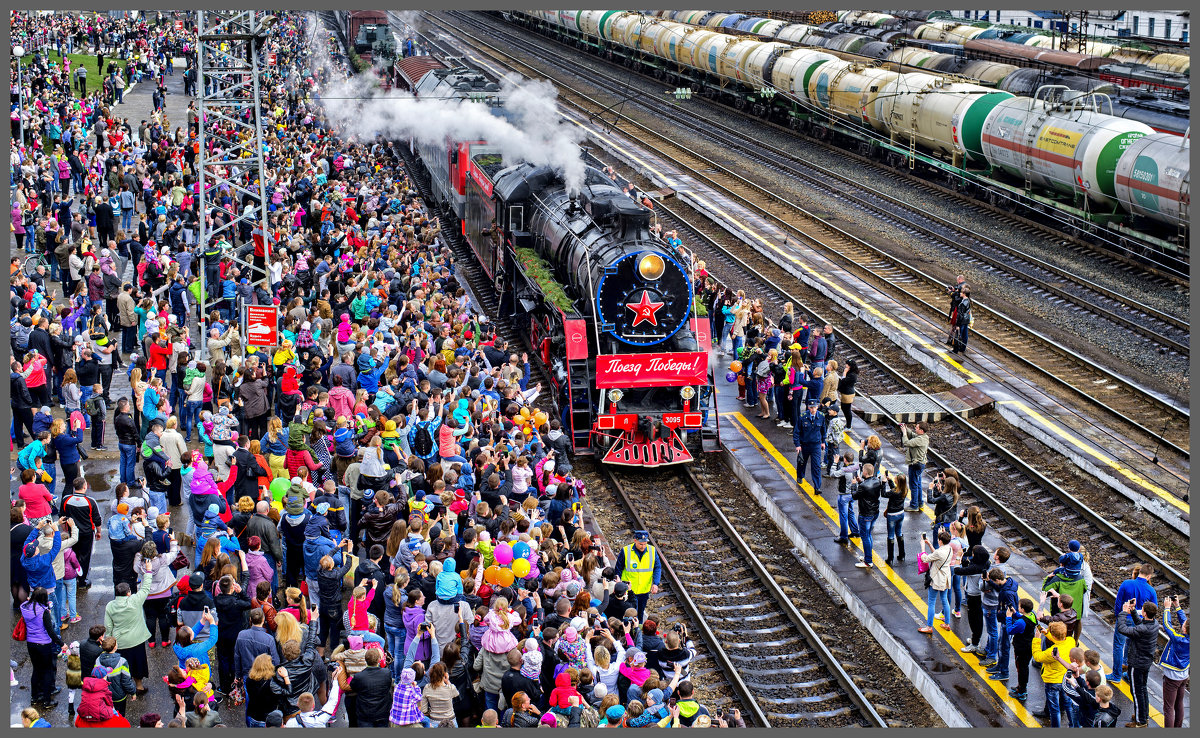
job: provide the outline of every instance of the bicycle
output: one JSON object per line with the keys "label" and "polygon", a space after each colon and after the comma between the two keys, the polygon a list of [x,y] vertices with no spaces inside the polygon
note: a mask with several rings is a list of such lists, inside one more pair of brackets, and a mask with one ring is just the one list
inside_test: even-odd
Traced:
{"label": "bicycle", "polygon": [[26,276],[31,277],[35,274],[38,266],[44,266],[48,276],[51,269],[50,264],[46,257],[40,253],[35,253],[28,256],[23,262],[22,271]]}

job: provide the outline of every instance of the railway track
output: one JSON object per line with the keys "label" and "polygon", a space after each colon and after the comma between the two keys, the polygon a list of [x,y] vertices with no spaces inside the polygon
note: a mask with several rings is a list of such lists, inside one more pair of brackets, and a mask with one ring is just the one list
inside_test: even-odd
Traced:
{"label": "railway track", "polygon": [[[1015,229],[1040,233],[1056,239],[1064,239],[1074,251],[1110,262],[1116,262],[1161,278],[1172,284],[1186,286],[1190,284],[1189,262],[1127,234],[1103,232],[1084,220],[1048,209],[1040,215],[1025,216],[1003,206],[1008,196],[1002,191],[992,190],[987,200],[976,199],[960,191],[959,182],[946,174],[949,186],[917,176],[907,174],[902,166],[890,166],[857,151],[838,147],[838,152],[870,167],[903,187],[914,187],[954,203],[956,209],[967,210],[1001,221]],[[729,104],[708,96],[708,103],[743,116],[756,124],[766,126],[803,141],[825,146],[829,145],[825,138],[747,112],[744,106]],[[637,70],[637,74],[656,83],[687,84],[687,80],[672,74],[667,70],[651,67],[655,74]],[[578,49],[576,45],[548,35],[547,40],[564,47]],[[1047,221],[1059,222],[1061,226],[1048,226]],[[824,168],[833,177],[841,176]]]}
{"label": "railway track", "polygon": [[[640,529],[649,531],[662,557],[663,574],[741,698],[755,724],[764,727],[801,727],[886,726],[886,721],[880,716],[835,654],[781,588],[690,469],[672,472],[616,474],[604,467],[600,472]],[[686,505],[692,515],[679,515],[680,505]]]}
{"label": "railway track", "polygon": [[[1033,375],[1051,382],[1061,390],[1078,396],[1111,417],[1118,424],[1147,440],[1130,448],[1149,460],[1150,454],[1143,447],[1153,448],[1162,436],[1162,448],[1186,462],[1190,455],[1189,410],[1172,403],[1090,359],[1057,344],[1015,318],[976,302],[976,324],[971,333],[1006,361],[1015,365],[1017,375]],[[637,139],[646,149],[686,167],[689,175],[721,192],[739,204],[826,253],[860,277],[885,284],[892,293],[902,295],[927,315],[944,317],[945,287],[939,280],[798,205],[642,123],[615,112],[617,119],[612,126]],[[515,57],[510,50],[497,47],[494,43],[456,27],[453,32],[469,38],[472,44],[542,75],[553,77],[566,96],[581,101],[573,104],[587,112],[610,108],[560,79],[563,70],[601,86],[620,85],[620,81],[597,73],[569,59],[556,59],[556,69],[540,68]],[[497,33],[509,48],[523,48],[534,54],[541,49],[519,35],[465,14],[454,18]],[[721,145],[732,146],[735,142],[721,139]]]}
{"label": "railway track", "polygon": [[[1116,586],[1128,576],[1127,566],[1136,561],[1154,562],[1160,573],[1156,588],[1188,596],[1188,543],[1171,538],[1164,548],[1175,549],[1160,555],[1123,532],[1109,515],[1119,520],[1128,502],[1108,490],[1108,499],[1091,504],[1065,489],[1063,484],[1047,477],[971,422],[952,415],[938,430],[936,445],[930,449],[930,465],[958,468],[964,483],[964,504],[980,504],[998,531],[1012,546],[1049,565],[1074,537],[1084,542],[1096,555],[1092,562],[1096,581],[1093,611],[1111,621]],[[787,301],[819,323],[839,324],[779,285],[795,283],[779,265],[758,252],[746,250],[738,241],[732,249],[719,243],[730,236],[714,226],[714,234],[662,202],[655,208],[660,218],[666,219],[665,230],[675,224],[688,247],[707,261],[711,273],[734,273],[741,284],[758,286],[765,303],[777,309]],[[880,351],[869,349],[844,331],[838,330],[840,358],[856,360],[861,369],[860,385],[880,394],[908,392],[929,396],[926,389],[880,357]],[[835,303],[821,296],[822,309],[839,310]],[[948,426],[965,435],[949,436]],[[953,438],[954,442],[942,444],[942,437]]]}
{"label": "railway track", "polygon": [[[1066,489],[1067,479],[1060,483],[1037,470],[977,426],[981,419],[966,420],[953,416],[939,424],[934,445],[930,447],[930,467],[956,468],[964,482],[961,505],[979,504],[996,530],[1007,542],[1050,570],[1070,539],[1080,539],[1093,553],[1092,564],[1096,582],[1093,610],[1111,623],[1117,585],[1127,577],[1130,566],[1138,562],[1153,562],[1162,574],[1155,587],[1161,592],[1188,592],[1187,540],[1173,542],[1183,556],[1161,556],[1123,532],[1117,523],[1098,513],[1093,505]],[[762,293],[766,303],[778,309],[787,301],[819,323],[831,322],[827,316],[767,278],[769,266],[760,259],[748,262],[672,208],[659,204],[660,216],[674,221],[688,248],[705,257],[710,273],[735,274],[739,284],[770,287]],[[922,386],[881,358],[878,350],[868,349],[843,331],[838,331],[839,359],[854,360],[860,368],[859,386],[877,394],[926,393]],[[896,425],[888,421],[893,441],[899,441]],[[1109,492],[1112,504],[1120,504],[1115,493]]]}

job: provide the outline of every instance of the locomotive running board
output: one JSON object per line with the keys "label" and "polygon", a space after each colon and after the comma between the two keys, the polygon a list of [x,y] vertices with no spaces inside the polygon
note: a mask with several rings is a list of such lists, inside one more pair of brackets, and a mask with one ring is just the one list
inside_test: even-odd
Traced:
{"label": "locomotive running board", "polygon": [[621,465],[650,467],[686,463],[693,461],[693,456],[676,433],[671,432],[669,439],[657,438],[652,441],[634,441],[631,432],[624,432],[613,445],[602,460],[603,463]]}

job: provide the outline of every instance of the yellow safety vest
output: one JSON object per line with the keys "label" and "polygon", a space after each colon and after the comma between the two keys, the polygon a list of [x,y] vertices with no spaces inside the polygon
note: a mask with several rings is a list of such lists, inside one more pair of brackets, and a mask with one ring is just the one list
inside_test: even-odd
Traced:
{"label": "yellow safety vest", "polygon": [[623,548],[625,567],[621,575],[621,579],[629,583],[633,594],[644,594],[649,592],[652,584],[656,553],[655,548],[651,545],[647,545],[645,552],[639,556],[633,544],[629,544]]}

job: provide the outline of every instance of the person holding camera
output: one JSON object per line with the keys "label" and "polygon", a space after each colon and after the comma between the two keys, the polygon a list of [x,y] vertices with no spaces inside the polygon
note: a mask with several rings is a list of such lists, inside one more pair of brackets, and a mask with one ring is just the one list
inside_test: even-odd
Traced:
{"label": "person holding camera", "polygon": [[1150,668],[1154,665],[1157,646],[1158,626],[1156,619],[1158,615],[1158,606],[1152,602],[1145,602],[1140,608],[1136,608],[1136,598],[1130,598],[1124,602],[1116,623],[1116,630],[1128,640],[1128,656],[1134,712],[1133,721],[1125,723],[1125,727],[1143,728],[1147,726],[1149,718],[1148,678]]}
{"label": "person holding camera", "polygon": [[[1162,654],[1159,662],[1163,672],[1163,701],[1164,727],[1181,727],[1185,714],[1184,697],[1189,688],[1190,638],[1189,639],[1190,621],[1180,607],[1180,599],[1177,594],[1164,600],[1162,623],[1169,642]],[[1172,614],[1176,615],[1178,627],[1172,624]]]}
{"label": "person holding camera", "polygon": [[911,427],[904,423],[899,424],[908,467],[908,483],[911,495],[909,511],[920,511],[923,506],[923,483],[922,476],[927,460],[927,454],[929,446],[929,439],[927,435],[928,425],[922,421]]}

